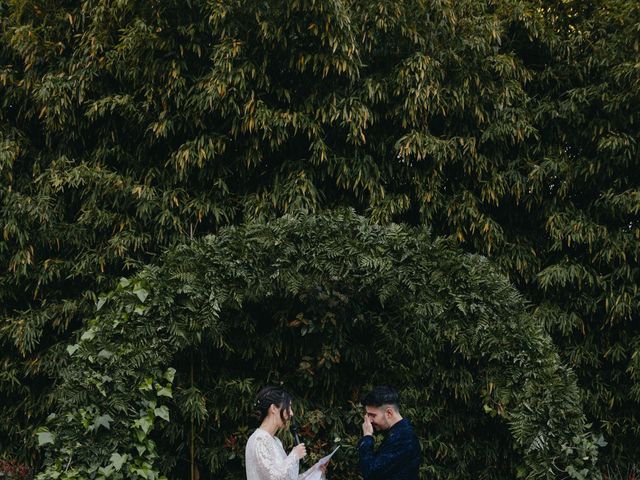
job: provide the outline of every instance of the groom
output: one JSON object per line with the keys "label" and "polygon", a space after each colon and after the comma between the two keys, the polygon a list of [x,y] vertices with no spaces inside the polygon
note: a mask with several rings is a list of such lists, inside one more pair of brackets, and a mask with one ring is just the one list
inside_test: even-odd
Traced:
{"label": "groom", "polygon": [[[417,480],[419,467],[422,456],[418,439],[410,423],[400,415],[398,394],[393,388],[386,386],[377,386],[361,400],[366,412],[362,426],[363,436],[357,444],[360,459],[359,463],[361,472],[365,480]],[[374,451],[374,441],[373,436],[374,430],[382,433],[384,438],[378,449]]]}

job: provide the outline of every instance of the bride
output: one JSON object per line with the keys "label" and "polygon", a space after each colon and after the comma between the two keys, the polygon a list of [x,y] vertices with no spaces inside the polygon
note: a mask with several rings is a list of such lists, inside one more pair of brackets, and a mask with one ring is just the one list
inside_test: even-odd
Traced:
{"label": "bride", "polygon": [[[249,438],[245,450],[246,472],[247,480],[304,480],[311,471],[299,475],[299,461],[307,455],[305,444],[302,443],[294,447],[288,455],[286,453],[281,442],[275,435],[278,430],[288,427],[289,422],[293,416],[292,403],[292,396],[281,388],[273,386],[267,386],[258,393],[255,404],[257,415],[261,424]],[[326,464],[322,469],[323,479],[326,469]]]}

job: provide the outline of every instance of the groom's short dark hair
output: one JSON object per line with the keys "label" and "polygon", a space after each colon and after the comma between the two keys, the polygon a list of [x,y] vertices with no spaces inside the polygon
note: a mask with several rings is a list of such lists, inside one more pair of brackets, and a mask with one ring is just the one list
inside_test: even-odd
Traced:
{"label": "groom's short dark hair", "polygon": [[369,406],[374,407],[380,407],[384,405],[389,405],[393,406],[399,412],[399,396],[397,391],[391,387],[387,386],[376,386],[361,399],[361,404],[365,407]]}

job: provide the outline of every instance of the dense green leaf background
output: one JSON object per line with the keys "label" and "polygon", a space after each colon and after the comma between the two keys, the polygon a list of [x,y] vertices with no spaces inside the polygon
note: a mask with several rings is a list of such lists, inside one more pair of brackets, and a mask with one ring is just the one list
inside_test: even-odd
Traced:
{"label": "dense green leaf background", "polygon": [[381,223],[428,224],[436,235],[452,236],[466,250],[491,257],[531,302],[533,315],[552,335],[564,361],[574,368],[585,397],[588,418],[609,442],[601,454],[603,465],[628,467],[640,457],[640,332],[638,327],[640,254],[638,141],[640,76],[640,6],[623,0],[537,2],[521,1],[322,0],[252,1],[0,0],[0,419],[0,451],[37,464],[35,431],[57,398],[51,387],[56,371],[67,361],[71,334],[92,316],[99,292],[107,291],[167,248],[229,225],[303,209],[314,211],[347,205]]}

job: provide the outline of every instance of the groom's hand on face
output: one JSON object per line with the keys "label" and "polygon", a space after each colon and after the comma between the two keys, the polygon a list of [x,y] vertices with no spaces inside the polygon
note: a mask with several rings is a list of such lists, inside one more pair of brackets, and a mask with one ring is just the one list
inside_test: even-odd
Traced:
{"label": "groom's hand on face", "polygon": [[373,434],[373,427],[371,421],[368,416],[369,415],[365,414],[363,424],[362,423],[363,436],[372,436]]}

